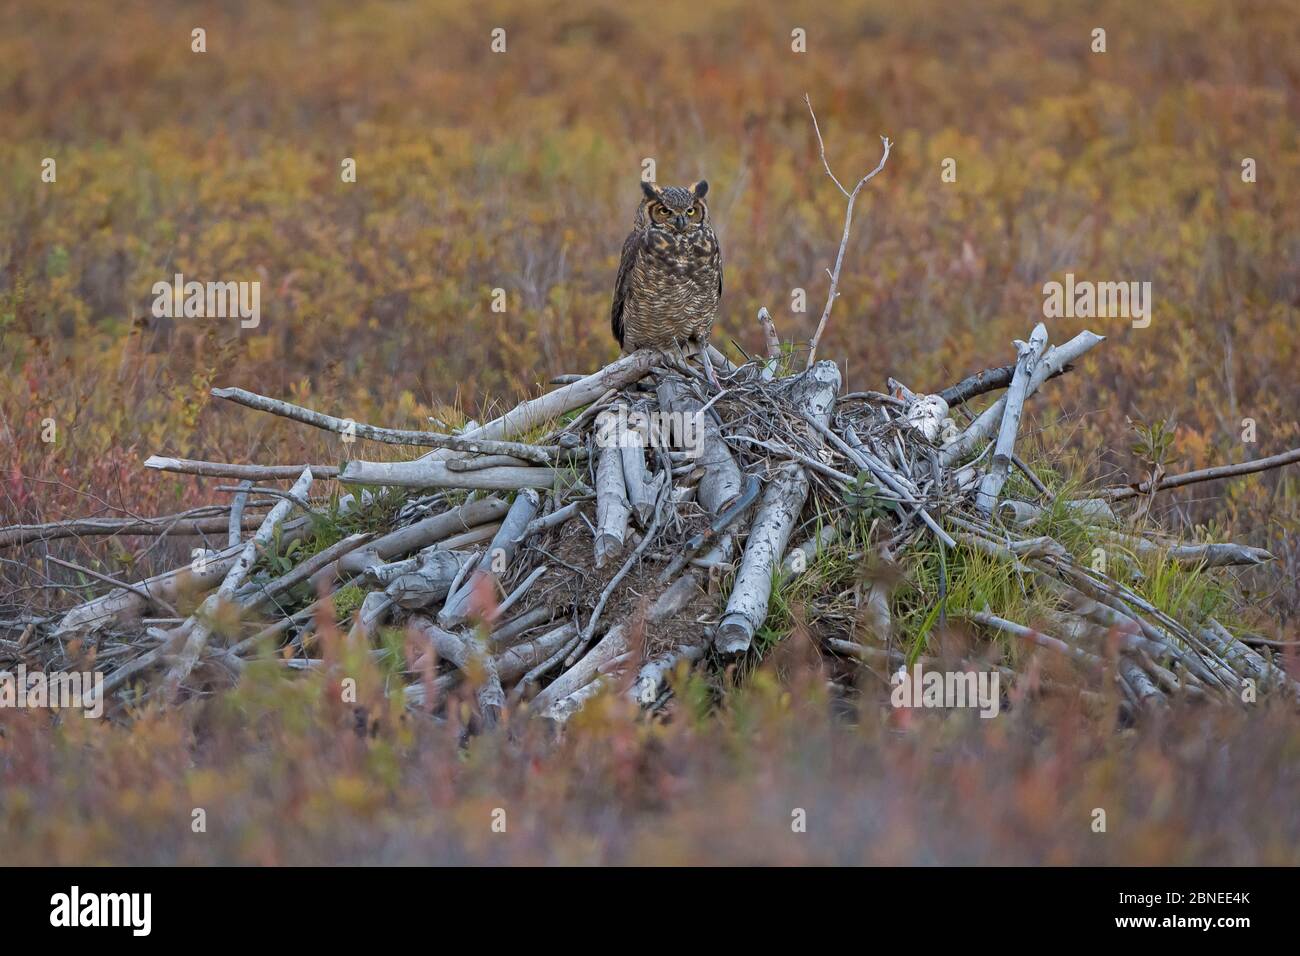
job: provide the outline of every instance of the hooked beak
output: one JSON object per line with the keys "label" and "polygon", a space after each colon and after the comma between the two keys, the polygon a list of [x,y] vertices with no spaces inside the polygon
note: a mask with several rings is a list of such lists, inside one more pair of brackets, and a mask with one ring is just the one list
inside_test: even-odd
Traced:
{"label": "hooked beak", "polygon": [[674,217],[674,224],[677,230],[680,231],[684,230],[686,225],[686,217],[682,215],[678,215]]}

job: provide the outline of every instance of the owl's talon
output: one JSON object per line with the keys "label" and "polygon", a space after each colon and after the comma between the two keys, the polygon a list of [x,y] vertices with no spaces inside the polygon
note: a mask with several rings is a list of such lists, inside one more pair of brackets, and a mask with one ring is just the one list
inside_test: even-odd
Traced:
{"label": "owl's talon", "polygon": [[721,392],[722,388],[718,379],[711,360],[708,354],[707,347],[701,350],[701,358],[709,383],[717,390]]}

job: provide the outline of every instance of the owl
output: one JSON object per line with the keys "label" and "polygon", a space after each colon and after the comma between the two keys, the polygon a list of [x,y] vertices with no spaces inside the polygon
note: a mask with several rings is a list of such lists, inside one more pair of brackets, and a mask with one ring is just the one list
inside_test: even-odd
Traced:
{"label": "owl", "polygon": [[710,223],[706,196],[709,184],[703,180],[684,188],[642,182],[643,198],[638,208],[631,233],[624,242],[612,306],[611,323],[614,336],[626,353],[646,347],[679,352],[685,343],[698,352],[711,382],[717,382],[707,355],[708,339],[719,308],[723,275],[719,243]]}

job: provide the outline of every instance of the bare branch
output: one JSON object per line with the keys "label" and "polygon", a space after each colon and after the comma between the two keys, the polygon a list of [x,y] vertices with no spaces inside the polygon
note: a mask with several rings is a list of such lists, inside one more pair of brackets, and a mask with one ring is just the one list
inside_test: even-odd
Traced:
{"label": "bare branch", "polygon": [[846,208],[843,232],[834,267],[830,274],[830,286],[826,303],[816,330],[811,340],[806,367],[811,369],[816,361],[817,349],[829,319],[834,302],[837,296],[837,289],[842,266],[850,234],[854,204],[862,187],[879,173],[885,166],[893,144],[887,136],[881,136],[883,147],[882,157],[876,167],[860,179],[852,192],[847,191],[833,173],[826,158],[824,144],[810,99],[806,94],[805,99],[814,125],[824,166],[828,175],[848,200]]}
{"label": "bare branch", "polygon": [[[228,529],[229,519],[225,516],[230,509],[222,504],[195,508],[184,512],[150,518],[99,518],[77,519],[40,524],[16,525],[0,528],[0,548],[71,537],[131,535],[148,536],[218,534]],[[241,518],[241,527],[247,530],[255,529],[260,522],[260,517]],[[271,506],[274,502],[250,502],[247,507],[263,509]]]}
{"label": "bare branch", "polygon": [[842,185],[832,172],[827,159],[824,143],[815,114],[809,96],[806,92],[805,99],[813,123],[819,146],[821,160],[828,175],[846,198],[850,198],[850,194]]}
{"label": "bare branch", "polygon": [[239,388],[213,388],[210,394],[242,405],[345,436],[361,438],[389,444],[443,448],[463,452],[513,456],[546,465],[552,464],[554,451],[523,443],[484,439],[476,440],[465,436],[412,430],[386,428],[339,418],[287,402],[270,398]]}
{"label": "bare branch", "polygon": [[[1230,465],[1223,465],[1162,478],[1154,489],[1158,491],[1180,487],[1193,483],[1243,475],[1271,469],[1300,461],[1300,447],[1266,458]],[[1118,501],[1151,493],[1150,481],[1134,485],[1104,489],[1099,493],[1108,501]]]}

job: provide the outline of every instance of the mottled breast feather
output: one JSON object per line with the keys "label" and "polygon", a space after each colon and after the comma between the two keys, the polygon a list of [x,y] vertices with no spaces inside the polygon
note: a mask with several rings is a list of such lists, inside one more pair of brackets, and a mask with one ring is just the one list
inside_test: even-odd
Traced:
{"label": "mottled breast feather", "polygon": [[612,331],[626,352],[644,347],[667,348],[689,341],[699,343],[707,341],[717,314],[722,288],[721,251],[714,231],[706,224],[682,234],[652,226],[632,232],[625,242],[618,275],[611,317]]}

